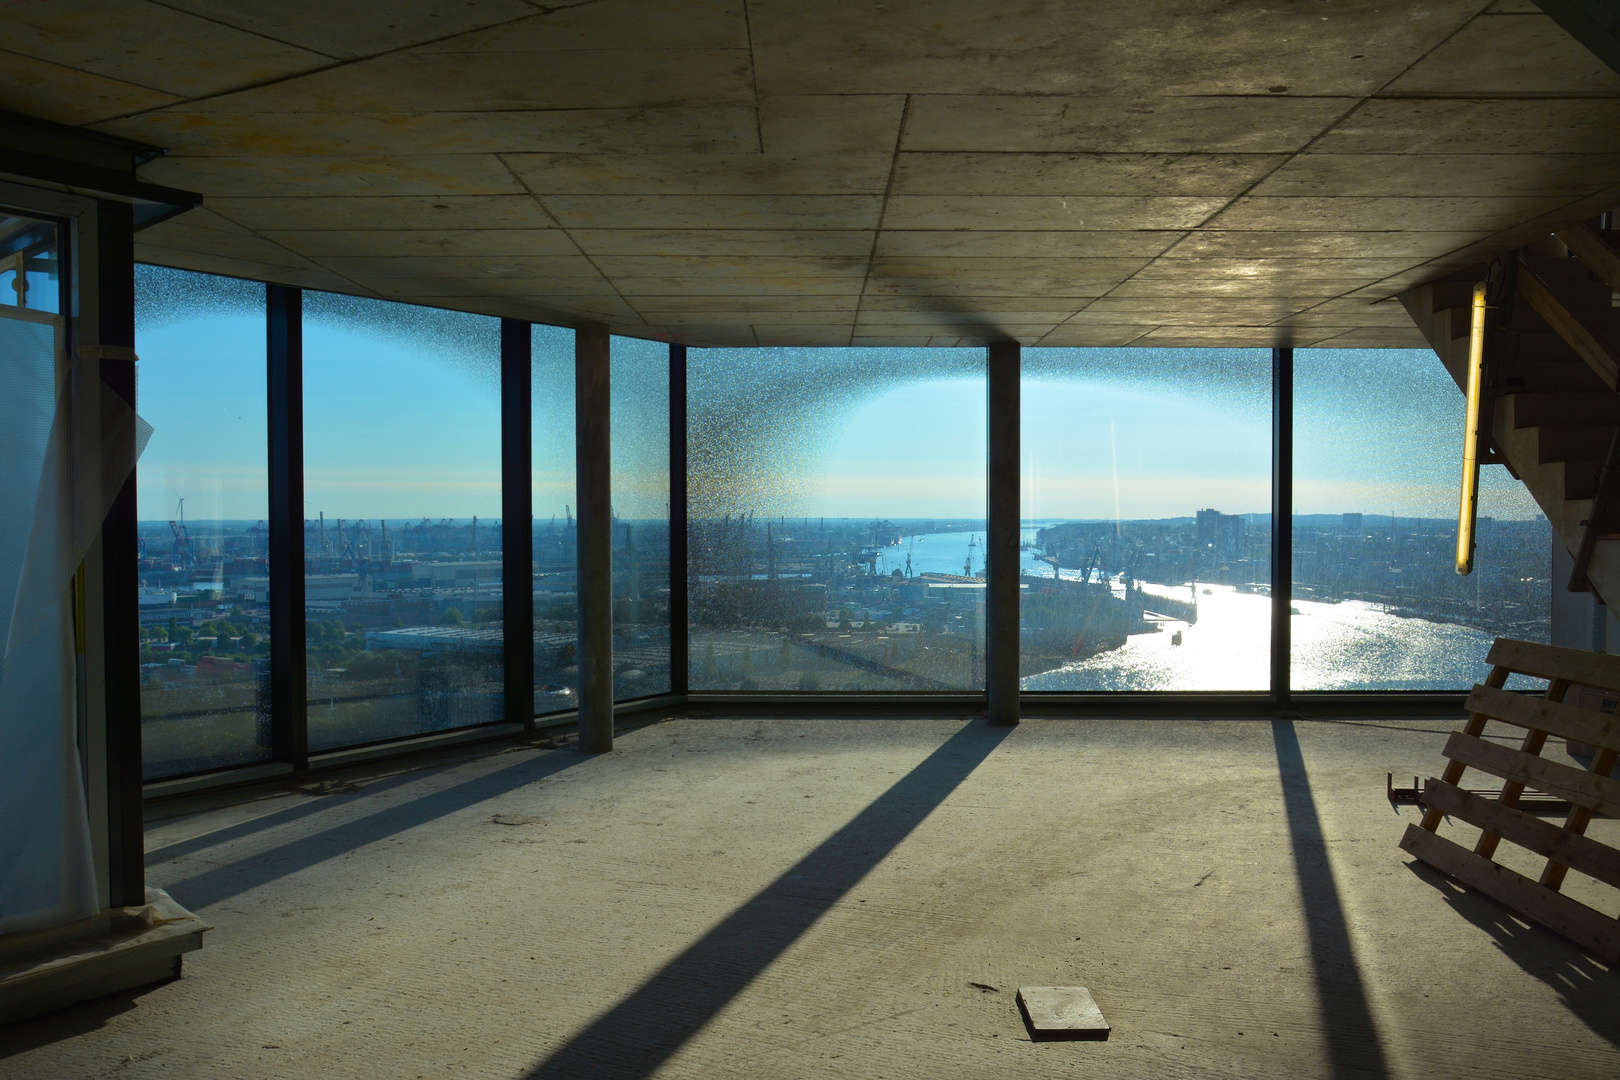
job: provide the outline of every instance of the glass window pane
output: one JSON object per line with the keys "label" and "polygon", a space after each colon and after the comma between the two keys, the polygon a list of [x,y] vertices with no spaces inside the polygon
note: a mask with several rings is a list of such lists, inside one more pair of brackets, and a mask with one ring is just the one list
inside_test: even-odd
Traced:
{"label": "glass window pane", "polygon": [[616,701],[670,692],[669,563],[669,345],[621,336],[611,340],[611,430],[613,525],[613,565],[614,693]]}
{"label": "glass window pane", "polygon": [[62,292],[59,235],[56,223],[0,209],[0,306],[47,314],[60,314],[62,309]]}
{"label": "glass window pane", "polygon": [[574,516],[575,492],[574,330],[537,324],[532,329],[531,392],[534,627],[535,686],[534,709],[536,715],[575,708],[578,685],[578,615],[576,585],[577,554]]}
{"label": "glass window pane", "polygon": [[499,319],[369,299],[310,292],[304,298],[305,531],[309,744],[314,751],[502,719],[500,362]]}
{"label": "glass window pane", "polygon": [[1021,673],[1026,691],[1253,691],[1269,689],[1271,433],[1270,350],[1032,349],[1024,351],[1022,393],[1023,509]]}
{"label": "glass window pane", "polygon": [[1295,690],[1465,689],[1486,676],[1485,653],[1497,635],[1542,642],[1550,640],[1550,526],[1528,491],[1499,465],[1482,468],[1475,568],[1469,577],[1455,573],[1456,518],[1464,417],[1464,396],[1431,350],[1309,350],[1295,352],[1295,449],[1292,652],[1292,685]]}
{"label": "glass window pane", "polygon": [[154,428],[137,470],[143,772],[149,779],[263,760],[269,756],[269,657],[267,535],[268,498],[265,291],[262,284],[151,266],[135,268],[140,413]]}
{"label": "glass window pane", "polygon": [[691,686],[692,690],[893,691],[982,689],[986,417],[985,355],[981,349],[845,349],[695,349],[688,351]]}

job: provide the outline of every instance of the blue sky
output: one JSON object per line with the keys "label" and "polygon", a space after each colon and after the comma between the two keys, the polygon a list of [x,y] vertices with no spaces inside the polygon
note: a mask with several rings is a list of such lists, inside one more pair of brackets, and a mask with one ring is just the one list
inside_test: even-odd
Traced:
{"label": "blue sky", "polygon": [[[976,517],[984,514],[985,411],[982,350],[692,350],[693,475],[722,507],[829,517]],[[306,516],[337,518],[500,517],[497,319],[308,293],[305,334]],[[1024,378],[1024,516],[1112,518],[1141,518],[1185,516],[1206,505],[1232,513],[1269,511],[1270,460],[1269,354],[1255,350],[1028,350]],[[266,516],[264,335],[261,288],[233,281],[221,292],[148,289],[138,334],[140,410],[155,432],[140,465],[139,516],[168,519],[183,494],[189,520]],[[1425,352],[1299,350],[1296,354],[1296,508],[1298,513],[1356,512],[1444,517],[1455,513],[1462,397],[1437,360]],[[614,338],[615,508],[624,517],[667,514],[667,348],[659,343]],[[534,337],[535,517],[543,520],[573,504],[572,332],[539,326]],[[1483,477],[1483,513],[1522,518],[1535,514],[1534,504],[1500,467],[1490,467]],[[207,285],[196,276],[146,269],[145,285]]]}

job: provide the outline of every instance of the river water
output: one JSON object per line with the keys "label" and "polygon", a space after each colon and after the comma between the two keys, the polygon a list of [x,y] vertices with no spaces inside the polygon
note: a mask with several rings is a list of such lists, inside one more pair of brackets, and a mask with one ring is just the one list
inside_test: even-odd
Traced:
{"label": "river water", "polygon": [[[1291,629],[1293,652],[1292,688],[1296,690],[1464,689],[1484,679],[1489,670],[1483,661],[1493,637],[1477,628],[1388,615],[1377,605],[1356,601],[1330,603],[1296,599]],[[1200,582],[1195,588],[1199,610],[1196,625],[1166,619],[1158,632],[1134,635],[1118,649],[1022,680],[1024,689],[1031,691],[1264,691],[1269,685],[1270,598],[1221,585]],[[920,534],[882,551],[881,573],[903,568],[909,553],[912,571],[961,574],[971,551],[974,573],[983,571],[983,533]],[[1027,549],[1021,553],[1021,571],[1025,576],[1050,577],[1053,569]],[[1194,594],[1187,588],[1145,584],[1145,591],[1188,600]],[[1034,541],[1034,529],[1027,529],[1023,540]],[[1078,571],[1065,570],[1063,577],[1078,576]]]}

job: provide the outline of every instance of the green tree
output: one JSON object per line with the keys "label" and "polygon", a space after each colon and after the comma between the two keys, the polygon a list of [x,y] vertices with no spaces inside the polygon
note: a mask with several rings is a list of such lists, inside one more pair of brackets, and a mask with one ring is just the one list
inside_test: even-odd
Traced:
{"label": "green tree", "polygon": [[446,610],[441,619],[441,624],[451,626],[463,626],[465,621],[459,609],[453,607]]}

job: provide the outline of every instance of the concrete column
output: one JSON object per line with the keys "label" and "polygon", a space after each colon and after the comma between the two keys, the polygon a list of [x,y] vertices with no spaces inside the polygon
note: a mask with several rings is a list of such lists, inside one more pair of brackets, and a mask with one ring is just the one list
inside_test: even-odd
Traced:
{"label": "concrete column", "polygon": [[1016,342],[990,344],[988,351],[988,481],[986,555],[987,593],[986,597],[985,664],[989,720],[992,724],[1013,725],[1019,721],[1019,684],[1020,604],[1019,573],[1021,440],[1020,435],[1021,346]]}
{"label": "concrete column", "polygon": [[577,544],[577,587],[579,630],[579,748],[590,754],[610,751],[613,745],[612,587],[611,538],[610,337],[607,325],[587,322],[576,327],[575,369]]}

